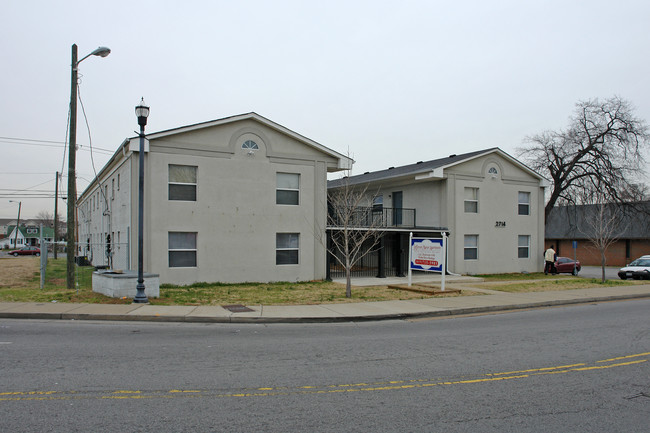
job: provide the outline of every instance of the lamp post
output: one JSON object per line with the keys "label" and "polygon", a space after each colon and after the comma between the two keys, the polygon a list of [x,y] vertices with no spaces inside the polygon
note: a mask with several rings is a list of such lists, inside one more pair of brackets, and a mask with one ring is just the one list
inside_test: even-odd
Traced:
{"label": "lamp post", "polygon": [[144,211],[144,151],[145,127],[150,110],[142,98],[140,104],[134,108],[140,128],[139,139],[139,185],[138,208],[138,277],[136,289],[136,295],[133,301],[135,303],[149,303],[145,293],[145,289],[143,271],[143,241],[144,221],[143,217]]}
{"label": "lamp post", "polygon": [[[14,242],[14,248],[18,249],[17,244],[17,242],[19,226],[20,217],[21,207],[21,201],[18,201],[19,206],[17,220],[16,225],[16,229],[15,227],[16,232]],[[15,203],[17,202],[13,200],[9,200],[9,202],[11,202]]]}
{"label": "lamp post", "polygon": [[70,118],[69,133],[69,153],[67,205],[67,268],[66,273],[67,289],[74,289],[74,278],[75,270],[74,266],[75,246],[75,231],[76,183],[76,134],[77,112],[77,96],[78,66],[82,61],[91,56],[107,57],[111,51],[108,47],[100,47],[84,57],[80,60],[77,60],[77,45],[73,43],[72,48],[71,77]]}

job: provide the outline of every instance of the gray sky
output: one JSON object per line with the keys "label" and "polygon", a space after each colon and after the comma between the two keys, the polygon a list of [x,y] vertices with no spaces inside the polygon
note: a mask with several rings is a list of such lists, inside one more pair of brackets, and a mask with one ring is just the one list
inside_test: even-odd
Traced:
{"label": "gray sky", "polygon": [[[109,46],[113,52],[106,58],[90,57],[80,64],[80,91],[92,135],[94,165],[98,172],[122,141],[139,127],[133,110],[142,96],[151,107],[147,133],[253,111],[341,153],[349,153],[356,161],[354,174],[497,146],[514,156],[525,136],[565,127],[577,101],[619,95],[635,105],[637,117],[650,121],[650,55],[650,4],[647,0],[533,1],[352,1],[193,1],[7,1],[3,3],[0,31],[0,51],[2,55],[0,107],[0,217],[16,217],[17,205],[8,202],[13,191],[23,203],[22,216],[32,217],[42,210],[53,212],[54,199],[25,198],[28,191],[46,190],[53,194],[56,170],[67,172],[67,161],[63,164],[70,93],[71,44],[79,45],[79,59],[100,46]],[[77,168],[79,193],[94,178],[86,124],[79,104]],[[64,216],[65,202],[59,201]]]}

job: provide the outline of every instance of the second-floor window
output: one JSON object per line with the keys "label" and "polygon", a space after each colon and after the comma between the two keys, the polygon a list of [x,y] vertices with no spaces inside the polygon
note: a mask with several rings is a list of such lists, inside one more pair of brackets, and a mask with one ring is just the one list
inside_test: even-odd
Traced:
{"label": "second-floor window", "polygon": [[300,181],[300,175],[293,173],[277,173],[276,200],[276,204],[287,205],[299,205]]}
{"label": "second-floor window", "polygon": [[478,188],[468,187],[464,187],[464,213],[478,213]]}
{"label": "second-floor window", "polygon": [[530,192],[525,192],[519,191],[518,196],[518,214],[521,215],[529,215],[530,213]]}
{"label": "second-floor window", "polygon": [[168,198],[169,200],[190,201],[196,201],[197,191],[197,166],[175,165],[169,164],[169,179]]}

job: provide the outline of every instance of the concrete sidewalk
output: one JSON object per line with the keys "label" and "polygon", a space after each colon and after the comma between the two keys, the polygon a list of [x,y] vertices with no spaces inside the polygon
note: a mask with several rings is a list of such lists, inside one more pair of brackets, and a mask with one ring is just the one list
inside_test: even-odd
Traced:
{"label": "concrete sidewalk", "polygon": [[[509,293],[477,288],[476,279],[464,277],[448,279],[450,287],[472,290],[484,293],[476,296],[445,297],[409,300],[335,304],[280,306],[247,305],[247,312],[234,312],[220,306],[160,306],[144,304],[117,305],[111,304],[29,303],[0,303],[0,318],[84,320],[186,322],[223,323],[252,323],[345,322],[434,317],[480,313],[617,300],[650,298],[650,284],[615,287],[602,287],[572,290],[522,293]],[[391,279],[383,279],[381,285],[396,283]],[[436,283],[435,279],[428,277],[419,281]],[[364,281],[355,279],[354,285],[364,285]],[[395,281],[404,285],[406,279],[400,278]],[[371,283],[376,286],[377,280],[372,278]]]}

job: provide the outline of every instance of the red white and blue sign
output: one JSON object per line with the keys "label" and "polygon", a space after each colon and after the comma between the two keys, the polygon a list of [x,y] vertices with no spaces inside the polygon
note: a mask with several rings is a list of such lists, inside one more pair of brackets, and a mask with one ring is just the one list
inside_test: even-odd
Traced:
{"label": "red white and blue sign", "polygon": [[414,270],[425,271],[442,272],[444,263],[444,248],[443,239],[421,238],[411,238],[410,269]]}

